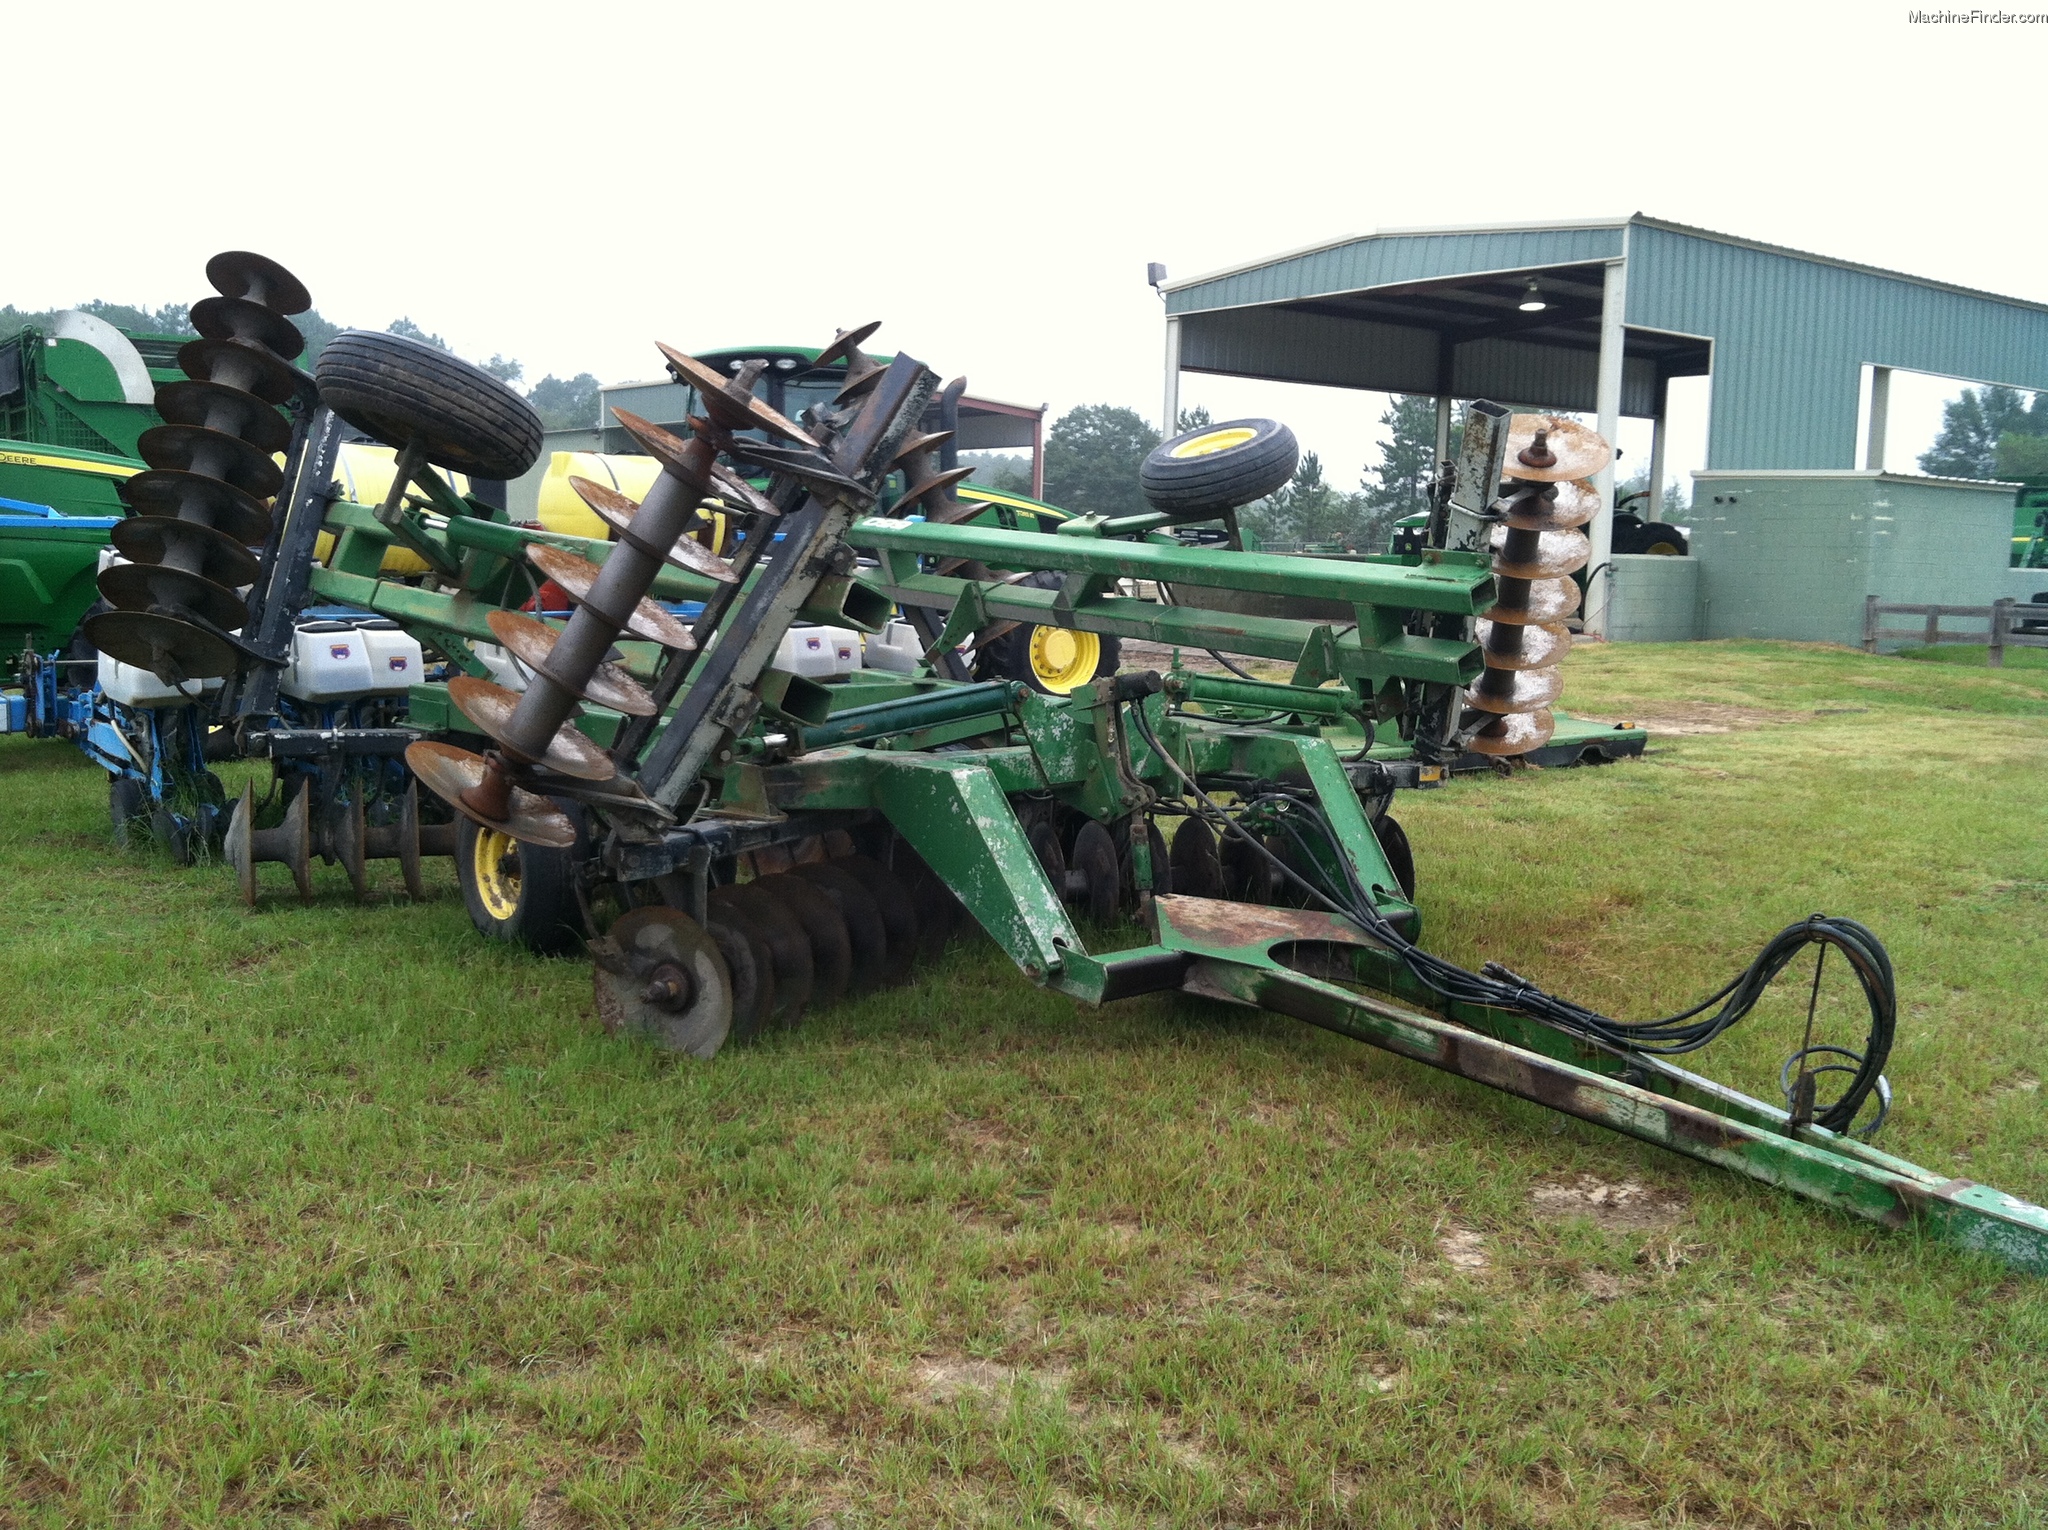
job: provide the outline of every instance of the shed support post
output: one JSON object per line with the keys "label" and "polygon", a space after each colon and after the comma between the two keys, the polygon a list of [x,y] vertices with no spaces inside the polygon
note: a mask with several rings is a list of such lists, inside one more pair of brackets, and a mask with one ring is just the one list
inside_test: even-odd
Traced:
{"label": "shed support post", "polygon": [[1666,420],[1668,397],[1668,379],[1660,375],[1656,389],[1656,412],[1653,418],[1649,479],[1650,503],[1642,518],[1647,521],[1661,521],[1665,518],[1663,513],[1667,439]]}
{"label": "shed support post", "polygon": [[1869,470],[1884,471],[1889,391],[1891,368],[1874,365],[1872,369],[1869,418],[1864,467]]}
{"label": "shed support post", "polygon": [[1162,425],[1162,438],[1170,438],[1178,433],[1177,424],[1179,413],[1178,395],[1180,364],[1180,319],[1168,316],[1165,326],[1164,391]]}
{"label": "shed support post", "polygon": [[[1616,440],[1621,406],[1625,333],[1626,257],[1606,263],[1602,306],[1596,394],[1597,430],[1611,444]],[[1601,509],[1589,528],[1591,552],[1583,629],[1591,635],[1604,637],[1612,576],[1611,559],[1615,471],[1611,462],[1593,480]]]}
{"label": "shed support post", "polygon": [[1449,445],[1453,408],[1453,401],[1448,395],[1439,395],[1436,399],[1435,449],[1432,476],[1442,471],[1442,465],[1449,456]]}

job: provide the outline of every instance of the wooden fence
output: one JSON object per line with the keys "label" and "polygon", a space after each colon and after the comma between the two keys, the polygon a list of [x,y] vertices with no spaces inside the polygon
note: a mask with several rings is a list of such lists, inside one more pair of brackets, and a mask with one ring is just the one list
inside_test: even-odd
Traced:
{"label": "wooden fence", "polygon": [[[1866,596],[1863,645],[1866,652],[1876,653],[1880,640],[1917,641],[1924,646],[1987,643],[1989,667],[2002,667],[2007,646],[2048,649],[2048,607],[2004,597],[1985,607],[1925,604],[1883,604],[1877,595]],[[1987,625],[1983,633],[1943,633],[1943,619],[1973,620]],[[1923,626],[1908,628],[1880,626],[1881,615],[1908,615],[1924,617]],[[2040,630],[2022,631],[2023,624]]]}

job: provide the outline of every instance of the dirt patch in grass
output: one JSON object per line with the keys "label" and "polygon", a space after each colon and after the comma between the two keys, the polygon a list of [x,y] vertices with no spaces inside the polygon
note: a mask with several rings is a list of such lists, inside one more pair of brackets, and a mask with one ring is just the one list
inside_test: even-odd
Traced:
{"label": "dirt patch in grass", "polygon": [[1065,1387],[1069,1372],[1056,1367],[1034,1369],[1004,1365],[993,1361],[958,1355],[926,1356],[914,1368],[909,1396],[914,1404],[926,1407],[944,1407],[964,1397],[988,1398],[1002,1394],[1021,1381],[1050,1391]]}
{"label": "dirt patch in grass", "polygon": [[1631,710],[1625,719],[1649,731],[1652,735],[1683,736],[1724,734],[1767,726],[1808,721],[1813,713],[1705,702],[1683,702],[1661,699],[1648,705]]}
{"label": "dirt patch in grass", "polygon": [[1444,1259],[1455,1269],[1470,1273],[1481,1273],[1491,1269],[1492,1263],[1483,1234],[1467,1228],[1452,1226],[1441,1233],[1437,1240],[1437,1246]]}
{"label": "dirt patch in grass", "polygon": [[1630,1180],[1609,1181],[1590,1174],[1581,1174],[1569,1183],[1554,1182],[1537,1184],[1530,1192],[1530,1208],[1540,1217],[1562,1219],[1581,1215],[1612,1231],[1665,1230],[1682,1220],[1690,1203],[1683,1194]]}

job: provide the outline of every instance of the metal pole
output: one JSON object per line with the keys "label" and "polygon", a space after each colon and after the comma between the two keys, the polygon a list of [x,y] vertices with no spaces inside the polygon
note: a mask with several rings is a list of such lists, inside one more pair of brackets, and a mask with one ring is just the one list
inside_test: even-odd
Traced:
{"label": "metal pole", "polygon": [[1162,426],[1162,436],[1168,438],[1178,434],[1177,422],[1179,414],[1178,395],[1178,384],[1180,368],[1180,320],[1168,315],[1165,326],[1164,391]]}
{"label": "metal pole", "polygon": [[1436,424],[1434,466],[1438,472],[1448,456],[1453,407],[1453,400],[1447,395],[1439,395],[1436,399]]}
{"label": "metal pole", "polygon": [[[1616,440],[1621,404],[1625,332],[1626,256],[1606,263],[1602,308],[1596,396],[1597,430],[1611,444]],[[1590,573],[1585,603],[1585,632],[1604,637],[1611,584],[1613,466],[1611,462],[1594,479],[1600,510],[1588,530],[1591,541]]]}
{"label": "metal pole", "polygon": [[1666,449],[1667,445],[1666,416],[1668,400],[1668,379],[1660,376],[1657,386],[1656,413],[1653,417],[1649,483],[1651,497],[1649,511],[1643,516],[1645,520],[1663,520],[1664,484],[1666,473]]}
{"label": "metal pole", "polygon": [[1891,368],[1873,365],[1871,383],[1870,408],[1864,467],[1869,470],[1884,471],[1889,390]]}

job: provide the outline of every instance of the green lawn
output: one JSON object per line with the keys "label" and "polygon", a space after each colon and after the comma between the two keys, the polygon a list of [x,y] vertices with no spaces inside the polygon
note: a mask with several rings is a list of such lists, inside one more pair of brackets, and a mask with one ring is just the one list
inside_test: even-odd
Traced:
{"label": "green lawn", "polygon": [[[241,909],[227,874],[110,848],[102,780],[67,744],[0,740],[0,850],[11,910],[0,941],[0,1463],[0,1525],[664,1526],[669,1525],[2033,1525],[2048,1520],[2048,1286],[1278,1019],[1159,997],[1092,1013],[1036,991],[980,943],[918,980],[699,1066],[604,1037],[583,962],[535,960],[476,940],[444,866],[428,903],[353,905],[338,870],[320,871],[318,905]],[[1777,928],[1816,909],[1863,918],[1889,942],[1903,993],[1891,1151],[2048,1201],[2048,673],[1937,666],[1785,644],[1582,649],[1569,663],[1568,705],[1657,730],[1641,762],[1472,780],[1403,799],[1431,946],[1470,964],[1488,956],[1613,1014],[1675,1009],[1734,973]],[[1798,976],[1696,1064],[1765,1093],[1805,1011]]]}

